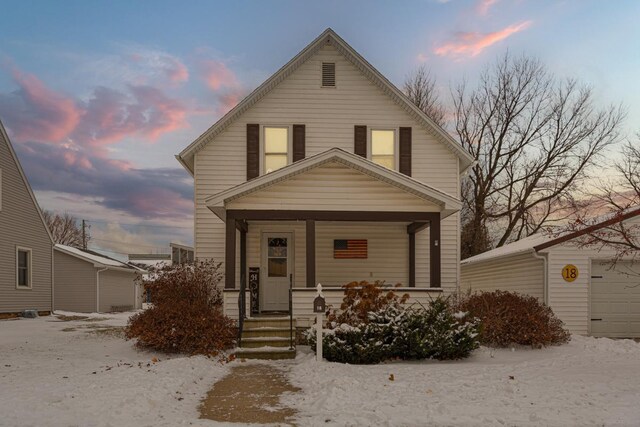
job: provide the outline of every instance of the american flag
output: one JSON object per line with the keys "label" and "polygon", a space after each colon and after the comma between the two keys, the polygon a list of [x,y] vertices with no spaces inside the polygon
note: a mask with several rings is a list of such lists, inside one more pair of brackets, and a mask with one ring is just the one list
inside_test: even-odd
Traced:
{"label": "american flag", "polygon": [[367,240],[363,239],[357,240],[351,239],[349,240],[334,240],[334,259],[364,259],[368,258],[368,247]]}

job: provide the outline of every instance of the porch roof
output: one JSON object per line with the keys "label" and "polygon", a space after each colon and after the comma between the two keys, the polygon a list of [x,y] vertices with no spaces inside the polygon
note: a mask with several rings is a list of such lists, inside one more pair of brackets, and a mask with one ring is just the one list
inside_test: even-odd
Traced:
{"label": "porch roof", "polygon": [[205,199],[206,206],[219,217],[224,220],[226,219],[226,211],[228,203],[294,177],[331,162],[336,162],[404,192],[426,201],[425,208],[428,204],[437,208],[443,218],[460,210],[461,202],[454,197],[399,172],[383,167],[355,154],[347,152],[337,147],[301,160],[272,172],[243,183]]}

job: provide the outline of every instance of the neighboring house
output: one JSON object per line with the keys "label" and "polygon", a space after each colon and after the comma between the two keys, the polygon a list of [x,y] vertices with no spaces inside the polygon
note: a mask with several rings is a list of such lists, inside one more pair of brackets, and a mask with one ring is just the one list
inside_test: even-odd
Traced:
{"label": "neighboring house", "polygon": [[78,312],[103,312],[126,311],[141,308],[142,304],[142,291],[136,279],[143,270],[93,251],[56,244],[54,251],[55,277],[55,309]]}
{"label": "neighboring house", "polygon": [[170,247],[170,253],[164,254],[129,254],[128,259],[129,263],[143,268],[152,267],[161,267],[171,265],[188,264],[194,262],[194,248],[189,246],[179,244],[171,242],[169,245]]}
{"label": "neighboring house", "polygon": [[51,312],[53,308],[53,296],[52,292],[53,280],[53,241],[37,202],[3,126],[0,121],[0,315],[19,313],[26,309],[34,309],[42,314]]}
{"label": "neighboring house", "polygon": [[322,283],[328,304],[339,305],[344,295],[341,286],[351,281],[383,281],[391,285],[399,283],[401,292],[409,293],[413,301],[426,301],[429,297],[457,290],[459,266],[459,239],[460,177],[474,161],[468,153],[332,30],[328,29],[179,154],[177,158],[195,179],[195,257],[223,262],[225,313],[238,318],[240,289],[252,288],[244,309],[248,315],[289,311],[289,285],[293,286],[293,314],[299,321],[311,318],[316,283]]}
{"label": "neighboring house", "polygon": [[640,224],[640,209],[611,220],[602,221],[576,232],[564,233],[557,236],[537,234],[461,261],[461,289],[482,290],[494,290],[499,289],[532,295],[549,305],[572,333],[583,335],[635,338],[640,338],[640,288],[639,263],[632,266],[629,260],[617,261],[615,269],[611,268],[611,261],[616,252],[611,248],[595,249],[576,245],[576,239],[588,233],[620,221],[633,224]]}
{"label": "neighboring house", "polygon": [[171,255],[171,261],[172,265],[189,264],[194,263],[194,248],[192,247],[175,243],[170,243]]}

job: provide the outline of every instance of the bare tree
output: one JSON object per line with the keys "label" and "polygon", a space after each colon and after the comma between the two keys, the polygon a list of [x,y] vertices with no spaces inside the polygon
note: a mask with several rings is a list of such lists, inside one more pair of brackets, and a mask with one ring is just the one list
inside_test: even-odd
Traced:
{"label": "bare tree", "polygon": [[424,65],[418,68],[406,78],[403,87],[404,92],[413,103],[436,123],[441,126],[444,126],[446,122],[446,110],[441,102],[436,86],[436,79]]}
{"label": "bare tree", "polygon": [[60,214],[54,213],[44,209],[43,215],[55,242],[56,243],[80,248],[85,247],[90,239],[90,236],[87,230],[85,236],[85,240],[83,243],[83,232],[82,227],[78,225],[78,220],[68,213]]}
{"label": "bare tree", "polygon": [[592,248],[613,250],[614,254],[611,261],[612,268],[621,260],[630,261],[631,270],[625,269],[623,273],[640,276],[640,220],[640,133],[637,134],[637,142],[629,141],[623,147],[620,160],[616,162],[615,167],[618,177],[613,179],[605,180],[599,180],[598,191],[592,191],[584,209],[579,209],[575,219],[569,223],[568,230],[573,231],[588,229],[593,212],[603,212],[602,217],[607,219],[604,227],[597,228],[585,234],[578,239],[579,246]]}
{"label": "bare tree", "polygon": [[620,126],[625,115],[621,106],[612,106],[602,109],[594,107],[592,90],[571,79],[560,81],[548,72],[540,61],[525,56],[516,58],[506,54],[481,74],[478,86],[471,91],[463,84],[454,89],[453,98],[456,117],[456,132],[462,144],[477,160],[463,185],[463,228],[462,257],[469,257],[487,249],[486,233],[491,235],[491,244],[498,247],[536,232],[546,225],[567,216],[566,207],[572,199],[575,190],[587,176],[589,169],[596,164],[604,149],[619,139]]}

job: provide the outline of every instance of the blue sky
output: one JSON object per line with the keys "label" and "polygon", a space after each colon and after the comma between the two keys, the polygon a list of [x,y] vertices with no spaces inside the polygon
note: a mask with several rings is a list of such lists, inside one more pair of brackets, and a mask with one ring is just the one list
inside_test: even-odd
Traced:
{"label": "blue sky", "polygon": [[640,71],[640,1],[430,0],[399,2],[350,1],[301,2],[284,1],[184,2],[171,1],[101,2],[71,1],[4,1],[0,40],[0,118],[7,128],[42,207],[90,219],[96,246],[119,253],[158,251],[172,240],[190,244],[193,207],[191,181],[173,157],[238,101],[328,27],[332,28],[393,82],[400,85],[407,74],[423,63],[434,72],[445,100],[450,86],[465,79],[472,85],[481,69],[507,50],[539,57],[553,73],[592,85],[600,104],[623,103],[629,111],[626,127],[630,135],[640,129],[640,90],[636,79]]}

